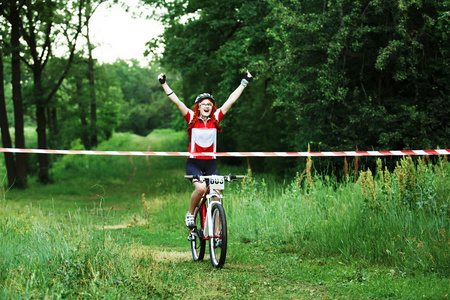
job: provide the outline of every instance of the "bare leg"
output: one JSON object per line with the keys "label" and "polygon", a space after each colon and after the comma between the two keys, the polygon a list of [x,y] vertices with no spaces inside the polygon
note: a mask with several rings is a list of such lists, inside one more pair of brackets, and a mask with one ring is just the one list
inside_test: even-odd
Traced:
{"label": "bare leg", "polygon": [[189,209],[189,213],[193,214],[195,209],[200,201],[202,196],[206,189],[206,183],[201,183],[197,181],[193,183],[195,189],[192,194],[191,197]]}

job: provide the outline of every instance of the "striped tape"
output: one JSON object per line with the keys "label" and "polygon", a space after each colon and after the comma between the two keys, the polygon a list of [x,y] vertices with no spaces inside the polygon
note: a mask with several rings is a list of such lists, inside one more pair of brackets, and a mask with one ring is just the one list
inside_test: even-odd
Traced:
{"label": "striped tape", "polygon": [[117,151],[71,150],[34,149],[8,148],[0,148],[0,152],[13,153],[25,153],[48,154],[67,154],[90,155],[112,155],[135,156],[189,156],[193,155],[198,156],[209,156],[232,157],[326,157],[349,156],[400,156],[423,155],[450,155],[450,149],[424,150],[409,150],[387,151],[351,151],[329,152],[221,152],[211,153],[169,152],[152,152],[130,151]]}

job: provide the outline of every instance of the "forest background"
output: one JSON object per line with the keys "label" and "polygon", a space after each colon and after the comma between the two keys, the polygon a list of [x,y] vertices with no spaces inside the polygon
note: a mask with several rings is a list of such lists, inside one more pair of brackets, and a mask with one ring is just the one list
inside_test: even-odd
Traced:
{"label": "forest background", "polygon": [[[142,0],[139,5],[153,8],[155,12],[152,16],[164,24],[164,34],[148,42],[146,54],[154,58],[150,66],[142,66],[135,60],[100,64],[92,54],[93,44],[90,39],[89,22],[96,9],[105,0],[18,0],[0,3],[0,29],[1,39],[0,66],[0,122],[3,147],[70,149],[92,149],[117,132],[132,132],[143,136],[159,128],[185,129],[184,121],[162,91],[157,78],[158,73],[166,72],[169,83],[183,101],[190,105],[200,92],[211,92],[221,105],[237,85],[246,69],[250,70],[255,78],[222,124],[224,130],[219,136],[219,151],[321,151],[429,149],[447,146],[450,133],[448,108],[450,91],[449,57],[450,1],[413,0],[319,1],[176,0],[172,1]],[[37,175],[40,182],[47,183],[57,179],[52,177],[50,171],[56,156],[13,154],[4,153],[9,185],[26,188],[29,175]],[[304,161],[284,159],[250,161],[254,170],[276,173],[292,177]],[[325,173],[343,172],[343,160],[321,159],[315,162],[315,168]],[[25,145],[25,135],[29,128],[37,131],[36,144]],[[223,159],[228,164],[244,163],[239,159]],[[109,4],[126,6],[126,1],[113,0]],[[63,56],[55,55],[55,49],[66,49]]]}

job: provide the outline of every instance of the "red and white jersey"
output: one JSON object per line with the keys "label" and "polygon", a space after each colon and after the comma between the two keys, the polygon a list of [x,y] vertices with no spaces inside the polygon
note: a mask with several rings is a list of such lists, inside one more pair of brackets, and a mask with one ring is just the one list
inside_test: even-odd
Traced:
{"label": "red and white jersey", "polygon": [[[205,122],[199,118],[192,129],[189,147],[189,152],[193,153],[210,152],[216,152],[217,136],[217,129],[214,124],[211,118],[210,118]],[[187,114],[184,117],[188,124],[190,123],[194,116],[194,112],[189,109]],[[215,113],[216,120],[220,123],[224,115],[222,110],[218,109]],[[195,156],[193,155],[189,158],[206,159],[215,159],[215,156]]]}

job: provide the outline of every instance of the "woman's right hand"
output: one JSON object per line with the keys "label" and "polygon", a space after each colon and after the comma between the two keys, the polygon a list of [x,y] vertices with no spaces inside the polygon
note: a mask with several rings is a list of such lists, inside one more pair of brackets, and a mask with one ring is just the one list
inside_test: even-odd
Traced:
{"label": "woman's right hand", "polygon": [[166,75],[164,73],[160,73],[162,74],[159,74],[158,79],[161,84],[164,84],[166,81]]}

